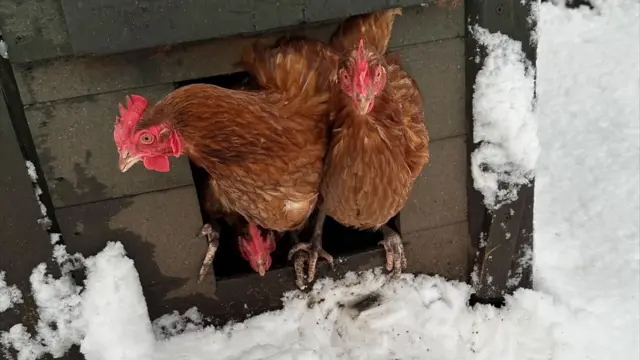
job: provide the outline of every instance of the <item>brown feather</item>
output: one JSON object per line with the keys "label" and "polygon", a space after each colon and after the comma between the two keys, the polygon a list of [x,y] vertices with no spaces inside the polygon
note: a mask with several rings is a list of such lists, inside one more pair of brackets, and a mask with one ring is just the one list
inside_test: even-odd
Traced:
{"label": "brown feather", "polygon": [[383,54],[387,51],[395,16],[402,15],[402,8],[395,8],[388,10],[350,17],[343,22],[332,36],[330,40],[330,46],[340,54],[343,54],[352,49],[359,43],[360,39],[364,39],[369,45],[379,53]]}

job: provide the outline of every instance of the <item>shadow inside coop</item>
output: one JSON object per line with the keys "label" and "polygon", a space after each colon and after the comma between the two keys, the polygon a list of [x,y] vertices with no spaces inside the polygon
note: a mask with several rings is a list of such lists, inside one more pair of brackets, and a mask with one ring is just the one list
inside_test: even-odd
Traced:
{"label": "shadow inside coop", "polygon": [[[346,227],[327,216],[324,226],[323,237],[323,248],[336,258],[349,256],[369,251],[378,247],[378,242],[384,237],[380,231],[364,231]],[[242,258],[238,245],[236,231],[223,220],[218,221],[221,228],[220,245],[215,256],[213,265],[217,281],[249,275],[254,273],[247,261]],[[258,90],[258,86],[250,75],[246,71],[176,83],[176,88],[196,83],[212,84],[227,88],[245,90]],[[293,266],[286,257],[293,243],[291,237],[287,232],[277,243],[276,250],[271,254],[273,262],[270,270],[274,270]],[[203,222],[209,222],[209,218],[203,207],[203,196],[207,181],[208,175],[205,170],[191,162],[191,167],[195,185],[197,190]],[[316,214],[315,210],[305,228],[301,232],[299,237],[302,242],[309,241]],[[398,214],[389,221],[389,225],[401,234]]]}

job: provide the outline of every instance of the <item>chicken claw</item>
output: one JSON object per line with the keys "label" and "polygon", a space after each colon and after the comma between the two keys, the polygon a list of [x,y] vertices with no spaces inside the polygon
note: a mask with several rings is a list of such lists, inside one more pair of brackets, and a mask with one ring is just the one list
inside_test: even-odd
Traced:
{"label": "chicken claw", "polygon": [[219,245],[219,231],[213,229],[212,225],[208,224],[205,224],[200,232],[199,237],[206,237],[208,244],[208,248],[203,262],[201,268],[199,272],[199,276],[198,280],[199,284],[204,278],[208,272],[209,268],[211,268],[215,254]]}
{"label": "chicken claw", "polygon": [[294,268],[296,280],[295,281],[297,287],[303,290],[306,286],[304,282],[304,262],[309,260],[309,253],[304,251],[299,251],[301,252],[296,253],[294,263]]}
{"label": "chicken claw", "polygon": [[289,260],[294,259],[294,268],[296,275],[296,284],[300,289],[304,289],[305,287],[303,280],[303,273],[304,263],[308,262],[308,273],[307,275],[309,283],[315,279],[317,263],[319,256],[328,262],[332,269],[334,268],[334,262],[333,257],[324,250],[321,246],[317,244],[317,240],[312,240],[312,243],[299,243],[293,246],[290,251],[288,256]]}
{"label": "chicken claw", "polygon": [[333,257],[322,248],[322,232],[326,216],[326,212],[324,208],[320,206],[317,216],[314,228],[312,240],[308,243],[296,243],[289,252],[288,256],[289,260],[295,257],[294,264],[294,268],[296,276],[296,284],[300,289],[304,289],[305,287],[303,280],[303,272],[304,262],[308,262],[308,273],[307,275],[309,283],[315,279],[318,257],[325,259],[333,270],[334,266]]}
{"label": "chicken claw", "polygon": [[407,268],[407,260],[405,254],[404,249],[400,235],[387,225],[384,225],[382,229],[384,235],[384,239],[378,243],[384,246],[386,254],[386,269],[391,272],[393,277],[398,277],[403,270]]}

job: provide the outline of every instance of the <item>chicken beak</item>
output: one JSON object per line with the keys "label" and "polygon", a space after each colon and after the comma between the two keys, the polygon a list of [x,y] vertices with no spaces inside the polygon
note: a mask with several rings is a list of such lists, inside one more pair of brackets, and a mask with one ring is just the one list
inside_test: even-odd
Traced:
{"label": "chicken beak", "polygon": [[258,264],[257,267],[258,267],[257,271],[260,276],[264,276],[266,274],[266,270],[264,264]]}
{"label": "chicken beak", "polygon": [[139,157],[133,156],[129,154],[129,153],[125,151],[125,152],[121,153],[118,164],[121,172],[125,172],[129,170],[134,164],[141,160]]}
{"label": "chicken beak", "polygon": [[366,96],[356,96],[356,105],[358,112],[362,115],[364,115],[368,113],[371,107],[371,104],[373,100],[373,97],[368,95],[364,95]]}

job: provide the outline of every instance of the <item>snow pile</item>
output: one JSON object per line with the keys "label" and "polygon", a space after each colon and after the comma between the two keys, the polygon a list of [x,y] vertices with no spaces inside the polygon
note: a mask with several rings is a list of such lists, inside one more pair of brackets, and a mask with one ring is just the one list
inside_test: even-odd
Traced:
{"label": "snow pile", "polygon": [[594,2],[595,10],[591,12],[585,7],[571,11],[546,3],[541,6],[538,78],[541,154],[538,162],[535,195],[535,260],[534,269],[536,288],[560,299],[572,309],[576,316],[562,328],[566,338],[560,352],[561,359],[640,359],[640,317],[640,92],[640,3],[636,0],[610,0]]}
{"label": "snow pile", "polygon": [[18,351],[18,359],[23,360],[35,359],[46,353],[50,353],[59,358],[74,344],[78,343],[82,338],[82,333],[80,329],[81,314],[80,309],[81,300],[80,293],[80,287],[76,286],[71,276],[64,276],[59,279],[55,279],[46,273],[46,264],[40,264],[33,272],[30,278],[34,299],[38,307],[39,320],[36,326],[37,334],[33,338],[29,333],[24,325],[20,324],[15,325],[7,332],[0,334],[0,343],[5,347],[12,347]]}
{"label": "snow pile", "polygon": [[81,342],[81,351],[85,356],[87,360],[108,360],[112,359],[125,360],[140,360],[151,359],[155,341],[139,279],[132,260],[126,257],[122,243],[109,243],[105,249],[97,256],[86,260],[87,276],[85,291],[82,295],[81,311],[85,335]]}
{"label": "snow pile", "polygon": [[472,29],[472,34],[480,44],[486,47],[487,55],[476,79],[473,98],[474,142],[481,145],[472,153],[471,164],[474,187],[484,195],[484,201],[487,208],[495,210],[504,204],[515,200],[520,186],[530,183],[534,175],[535,164],[540,150],[537,135],[537,120],[533,109],[535,92],[534,69],[522,51],[521,43],[499,33],[492,34],[477,26]]}
{"label": "snow pile", "polygon": [[22,295],[21,291],[14,285],[9,286],[5,280],[6,273],[4,271],[0,271],[0,313],[1,313],[11,308],[13,305],[23,303]]}
{"label": "snow pile", "polygon": [[508,305],[500,310],[487,306],[467,307],[467,301],[472,289],[469,285],[446,281],[436,277],[405,275],[399,280],[391,280],[379,269],[358,274],[350,273],[342,280],[321,279],[308,295],[297,291],[285,294],[283,310],[259,315],[240,324],[230,324],[221,328],[202,328],[202,316],[193,308],[182,316],[175,313],[156,320],[153,328],[149,319],[140,283],[132,261],[126,257],[121,243],[110,243],[101,253],[85,261],[88,275],[83,293],[66,277],[56,280],[45,274],[46,267],[42,265],[35,270],[31,280],[40,318],[36,336],[31,337],[24,326],[18,324],[2,336],[2,343],[17,350],[19,360],[34,360],[49,352],[58,358],[73,344],[79,344],[81,351],[88,360],[143,359],[221,359],[333,359],[338,358],[401,359],[422,358],[425,353],[439,359],[547,359],[553,355],[553,329],[569,316],[565,309],[556,307],[549,297],[529,291],[523,291],[508,299]]}
{"label": "snow pile", "polygon": [[554,326],[567,317],[567,313],[555,307],[550,298],[530,291],[523,291],[508,299],[508,305],[501,310],[488,306],[467,307],[467,302],[471,287],[465,284],[445,281],[436,277],[404,275],[398,280],[392,280],[379,272],[369,271],[359,274],[350,273],[342,280],[336,281],[325,279],[316,284],[308,296],[295,291],[286,295],[284,310],[259,315],[240,324],[232,324],[217,330],[208,328],[200,332],[180,335],[158,344],[157,359],[210,359],[213,355],[217,359],[385,359],[420,359],[429,358],[446,360],[481,359],[527,360],[552,358],[554,351]]}
{"label": "snow pile", "polygon": [[[73,344],[79,345],[87,360],[130,359],[150,359],[155,341],[138,277],[132,261],[124,256],[124,249],[120,243],[111,243],[97,256],[84,260],[81,265],[86,267],[87,277],[84,289],[76,285],[67,272],[59,280],[46,273],[46,264],[40,264],[33,272],[30,278],[34,299],[38,308],[39,319],[36,328],[36,333],[33,337],[23,324],[14,325],[9,331],[0,334],[0,343],[6,350],[11,348],[16,351],[20,360],[35,360],[48,353],[61,358]],[[60,248],[57,253],[63,257],[64,248]]]}

